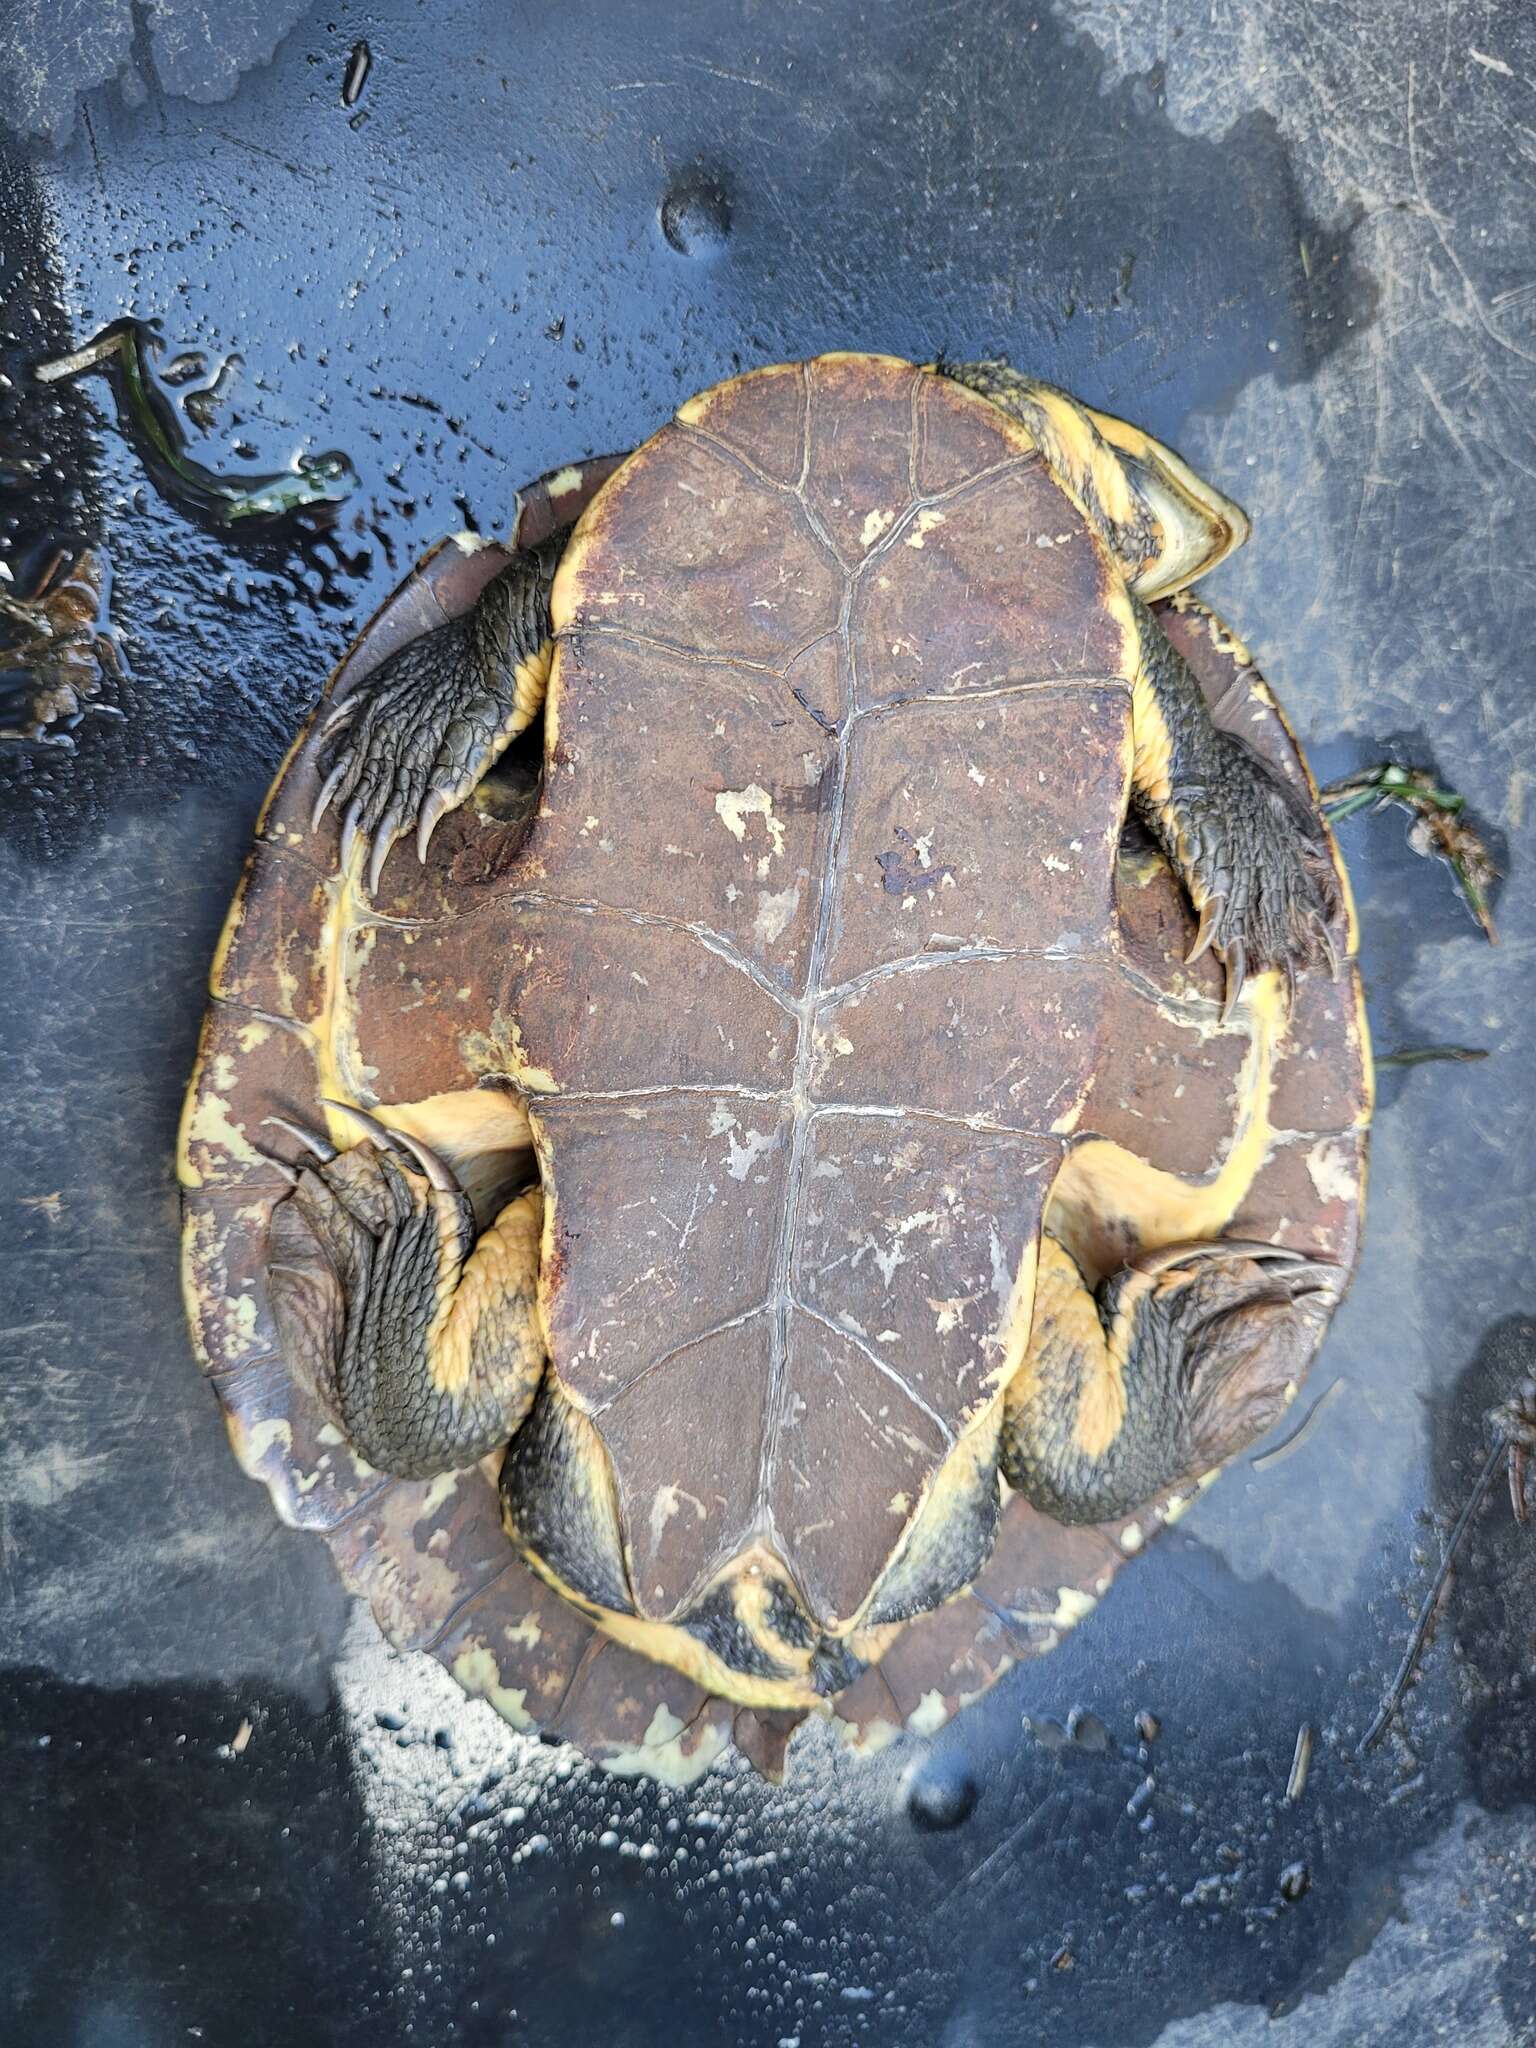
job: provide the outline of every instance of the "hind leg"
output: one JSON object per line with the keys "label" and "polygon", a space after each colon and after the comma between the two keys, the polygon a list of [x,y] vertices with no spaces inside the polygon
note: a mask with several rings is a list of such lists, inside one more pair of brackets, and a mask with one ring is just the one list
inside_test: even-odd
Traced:
{"label": "hind leg", "polygon": [[1038,1508],[1065,1523],[1093,1523],[1130,1513],[1174,1484],[1221,1465],[1270,1426],[1287,1403],[1312,1357],[1337,1284],[1336,1268],[1273,1247],[1220,1240],[1165,1248],[1142,1256],[1091,1292],[1068,1251],[1047,1235],[1041,1249],[1030,1351],[1005,1396],[1001,1465],[1005,1478]]}
{"label": "hind leg", "polygon": [[533,1189],[508,1202],[477,1240],[470,1204],[441,1160],[425,1147],[350,1109],[371,1139],[344,1153],[305,1135],[315,1157],[273,1212],[269,1238],[268,1289],[285,1359],[369,1465],[400,1476],[420,1478],[470,1465],[512,1439],[532,1404],[545,1361],[535,1305],[542,1201]]}

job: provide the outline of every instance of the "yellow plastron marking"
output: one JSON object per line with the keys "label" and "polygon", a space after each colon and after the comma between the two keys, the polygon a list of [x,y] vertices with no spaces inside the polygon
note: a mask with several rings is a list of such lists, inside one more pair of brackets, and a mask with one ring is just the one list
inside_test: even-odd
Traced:
{"label": "yellow plastron marking", "polygon": [[1219,1171],[1205,1182],[1190,1182],[1155,1167],[1112,1140],[1089,1138],[1072,1150],[1057,1177],[1046,1212],[1046,1226],[1076,1252],[1094,1242],[1094,1222],[1109,1219],[1124,1222],[1141,1250],[1218,1237],[1238,1210],[1273,1148],[1277,1135],[1269,1119],[1275,1057],[1287,1021],[1283,977],[1270,970],[1246,981],[1238,1012],[1248,1021],[1252,1036],[1237,1088],[1241,1109],[1234,1136]]}

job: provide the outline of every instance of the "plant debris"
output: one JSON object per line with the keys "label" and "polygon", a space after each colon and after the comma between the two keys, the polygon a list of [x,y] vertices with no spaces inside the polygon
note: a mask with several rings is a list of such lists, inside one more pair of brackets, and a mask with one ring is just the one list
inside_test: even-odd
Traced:
{"label": "plant debris", "polygon": [[1432,1635],[1453,1574],[1454,1560],[1469,1527],[1502,1462],[1507,1465],[1512,1510],[1517,1523],[1524,1526],[1529,1518],[1525,1484],[1529,1452],[1536,1447],[1536,1379],[1524,1379],[1509,1400],[1489,1413],[1495,1438],[1446,1543],[1442,1561],[1423,1602],[1405,1654],[1378,1714],[1359,1745],[1359,1754],[1366,1754],[1381,1740],[1418,1673],[1420,1661]]}
{"label": "plant debris", "polygon": [[71,565],[68,550],[60,549],[50,560],[30,597],[21,598],[0,590],[0,629],[15,628],[17,637],[0,646],[0,669],[24,673],[29,681],[21,717],[0,727],[0,737],[71,749],[74,744],[70,729],[80,724],[88,707],[120,717],[115,707],[95,704],[105,672],[122,675],[123,665],[108,618],[109,570],[101,551],[83,550]]}
{"label": "plant debris", "polygon": [[1489,1057],[1487,1049],[1446,1044],[1406,1047],[1376,1057],[1374,1064],[1378,1068],[1410,1068],[1424,1063],[1437,1062],[1476,1063]]}
{"label": "plant debris", "polygon": [[1464,817],[1466,798],[1439,785],[1431,771],[1388,761],[1360,771],[1321,790],[1324,813],[1334,825],[1361,810],[1397,805],[1412,814],[1407,840],[1412,850],[1424,857],[1440,857],[1450,867],[1462,896],[1491,944],[1499,942],[1489,903],[1489,892],[1498,875],[1484,841]]}

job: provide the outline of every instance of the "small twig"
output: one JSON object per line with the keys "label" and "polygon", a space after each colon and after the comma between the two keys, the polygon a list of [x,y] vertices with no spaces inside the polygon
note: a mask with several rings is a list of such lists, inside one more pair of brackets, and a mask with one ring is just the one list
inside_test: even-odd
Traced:
{"label": "small twig", "polygon": [[1409,1068],[1423,1063],[1436,1062],[1472,1063],[1482,1061],[1489,1056],[1487,1049],[1448,1045],[1426,1045],[1403,1048],[1376,1057],[1375,1064],[1378,1070],[1385,1068]]}
{"label": "small twig", "polygon": [[1298,1730],[1293,1758],[1285,1795],[1287,1801],[1294,1803],[1300,1798],[1305,1789],[1309,1774],[1314,1738],[1312,1726],[1308,1723],[1303,1723]]}
{"label": "small twig", "polygon": [[1450,1576],[1456,1552],[1497,1471],[1500,1461],[1508,1456],[1509,1442],[1501,1434],[1490,1449],[1471,1492],[1451,1532],[1439,1568],[1419,1612],[1418,1619],[1398,1671],[1376,1717],[1359,1745],[1358,1754],[1365,1755],[1378,1744],[1402,1703],[1428,1639],[1443,1588]]}
{"label": "small twig", "polygon": [[1332,1381],[1315,1400],[1290,1434],[1277,1445],[1250,1460],[1251,1469],[1262,1471],[1281,1461],[1299,1447],[1310,1432],[1319,1415],[1343,1384],[1343,1378],[1339,1377]]}

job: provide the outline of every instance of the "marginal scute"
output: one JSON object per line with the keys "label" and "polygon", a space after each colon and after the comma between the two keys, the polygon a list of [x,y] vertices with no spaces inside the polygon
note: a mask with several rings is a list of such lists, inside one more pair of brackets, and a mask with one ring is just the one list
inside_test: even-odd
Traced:
{"label": "marginal scute", "polygon": [[679,421],[719,440],[780,484],[791,486],[799,481],[804,459],[804,422],[807,380],[800,364],[777,365],[747,374],[689,400],[677,411]]}
{"label": "marginal scute", "polygon": [[925,377],[920,381],[917,412],[916,482],[921,495],[930,496],[948,491],[1004,461],[1031,459],[1041,467],[1027,431],[1015,421],[1000,418],[995,407],[965,387],[944,378]]}

